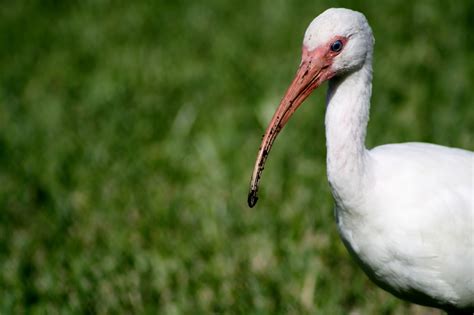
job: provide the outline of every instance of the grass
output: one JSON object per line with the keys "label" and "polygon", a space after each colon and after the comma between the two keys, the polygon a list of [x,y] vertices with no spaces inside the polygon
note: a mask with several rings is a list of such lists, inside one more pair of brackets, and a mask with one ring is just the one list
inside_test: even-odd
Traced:
{"label": "grass", "polygon": [[0,314],[76,314],[80,313],[197,314],[424,314],[425,310],[400,301],[373,285],[353,261],[339,240],[332,214],[333,203],[325,176],[324,89],[317,91],[296,114],[277,141],[262,182],[260,201],[255,210],[246,207],[247,186],[262,132],[299,63],[302,34],[312,18],[328,7],[342,6],[364,11],[376,36],[373,106],[367,141],[368,147],[390,142],[425,141],[473,149],[474,103],[471,90],[474,85],[473,1],[328,1],[208,1],[30,1],[3,2],[0,22]]}

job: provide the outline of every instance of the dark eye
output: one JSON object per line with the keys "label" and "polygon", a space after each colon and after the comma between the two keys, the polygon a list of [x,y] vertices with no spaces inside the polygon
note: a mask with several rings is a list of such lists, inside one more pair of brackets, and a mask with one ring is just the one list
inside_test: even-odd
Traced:
{"label": "dark eye", "polygon": [[334,43],[333,42],[330,48],[332,50],[330,51],[337,52],[341,51],[343,47],[343,44],[340,40],[336,40]]}

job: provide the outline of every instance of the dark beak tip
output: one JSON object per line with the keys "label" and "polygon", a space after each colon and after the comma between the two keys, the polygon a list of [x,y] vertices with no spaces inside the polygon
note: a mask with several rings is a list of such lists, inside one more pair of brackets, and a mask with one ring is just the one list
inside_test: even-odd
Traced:
{"label": "dark beak tip", "polygon": [[248,206],[251,208],[253,208],[256,204],[258,200],[258,199],[256,191],[252,190],[251,190],[248,195],[248,200],[247,198]]}

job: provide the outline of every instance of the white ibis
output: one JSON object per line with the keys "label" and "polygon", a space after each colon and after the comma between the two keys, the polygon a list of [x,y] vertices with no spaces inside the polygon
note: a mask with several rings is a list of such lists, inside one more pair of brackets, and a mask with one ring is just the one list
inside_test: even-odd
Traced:
{"label": "white ibis", "polygon": [[328,9],[312,21],[305,33],[302,51],[302,60],[295,77],[282,100],[265,132],[252,175],[248,200],[250,208],[256,204],[258,186],[267,156],[278,134],[290,117],[311,92],[325,81],[329,81],[325,122],[327,145],[327,175],[335,203],[335,214],[340,235],[346,247],[369,277],[378,285],[398,297],[414,303],[435,307],[454,313],[474,313],[474,152],[425,143],[386,144],[369,150],[365,146],[366,127],[368,123],[372,80],[372,60],[374,40],[371,29],[364,15],[348,9]]}

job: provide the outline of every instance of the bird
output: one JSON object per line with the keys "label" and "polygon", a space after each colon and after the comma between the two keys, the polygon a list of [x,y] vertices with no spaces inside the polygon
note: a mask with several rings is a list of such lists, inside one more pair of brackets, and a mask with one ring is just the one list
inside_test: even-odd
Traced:
{"label": "bird", "polygon": [[386,144],[367,150],[365,143],[372,89],[372,67],[374,39],[371,27],[363,13],[343,8],[331,8],[323,12],[311,22],[304,35],[301,61],[295,76],[274,114],[264,134],[252,174],[247,202],[250,207],[254,207],[258,199],[257,193],[264,166],[275,139],[295,111],[316,88],[328,80],[325,118],[327,179],[335,202],[334,213],[339,234],[347,250],[373,282],[398,298],[421,305],[438,308],[452,314],[473,314],[474,307],[474,153],[468,150],[418,142]]}

